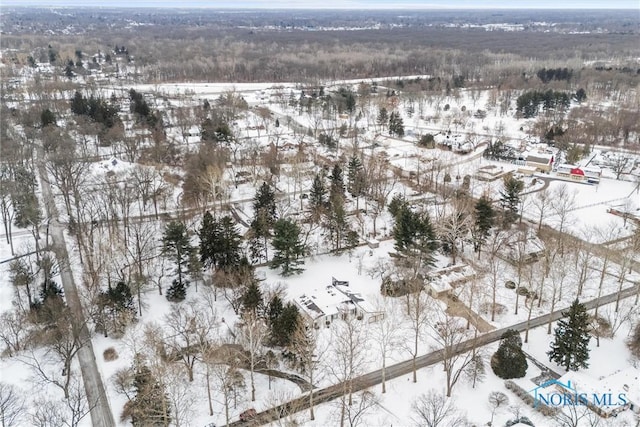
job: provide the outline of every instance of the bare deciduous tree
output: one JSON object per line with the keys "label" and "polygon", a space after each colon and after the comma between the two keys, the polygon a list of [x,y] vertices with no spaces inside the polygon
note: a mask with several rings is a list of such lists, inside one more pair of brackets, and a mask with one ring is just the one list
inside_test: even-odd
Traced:
{"label": "bare deciduous tree", "polygon": [[72,362],[79,351],[86,343],[79,334],[75,332],[69,320],[70,314],[67,310],[61,310],[52,328],[42,331],[38,340],[47,346],[44,353],[37,352],[34,348],[20,356],[20,360],[33,370],[37,378],[46,383],[55,385],[63,391],[65,399],[69,398],[70,389],[74,375],[72,368]]}
{"label": "bare deciduous tree", "polygon": [[349,427],[355,427],[363,425],[366,425],[365,420],[365,416],[368,411],[379,404],[379,399],[374,393],[368,390],[364,390],[353,395],[352,403],[344,408],[346,416],[346,423],[348,423]]}
{"label": "bare deciduous tree", "polygon": [[251,309],[244,312],[242,317],[243,323],[240,329],[240,342],[247,353],[247,361],[249,365],[251,389],[251,402],[255,401],[255,387],[254,374],[257,363],[263,350],[263,343],[268,333],[268,329],[262,318],[258,316]]}
{"label": "bare deciduous tree", "polygon": [[[304,322],[299,322],[292,339],[291,350],[297,355],[300,365],[300,369],[312,388],[315,387],[315,383],[319,380],[318,375],[318,368],[323,362],[323,358],[327,348],[320,343],[318,334],[318,330],[305,324]],[[312,389],[309,393],[309,401],[310,419],[315,421],[314,406],[314,394]]]}
{"label": "bare deciduous tree", "polygon": [[447,245],[450,254],[452,259],[452,264],[456,264],[456,257],[460,249],[458,247],[459,242],[464,242],[464,238],[468,233],[472,224],[472,218],[469,214],[469,208],[467,203],[462,199],[456,199],[452,205],[452,212],[447,216],[437,223],[437,232],[443,243]]}
{"label": "bare deciduous tree", "polygon": [[469,351],[459,351],[458,347],[468,336],[467,331],[461,319],[450,316],[442,310],[437,310],[434,317],[430,321],[431,336],[443,352],[443,367],[446,377],[446,393],[447,397],[451,396],[452,390],[462,374],[473,361],[473,352]]}
{"label": "bare deciduous tree", "polygon": [[377,304],[377,310],[384,313],[384,317],[373,324],[373,336],[378,348],[379,354],[381,358],[382,368],[382,394],[386,393],[386,365],[388,356],[391,351],[400,345],[401,341],[400,334],[401,330],[400,325],[400,314],[396,304],[391,303],[387,303],[381,298]]}
{"label": "bare deciduous tree", "polygon": [[368,337],[366,331],[361,322],[352,317],[348,317],[337,321],[333,323],[332,338],[332,358],[327,360],[329,364],[328,369],[332,376],[342,384],[343,388],[340,403],[340,426],[344,427],[347,420],[347,408],[353,404],[354,380],[361,372],[368,358],[366,341]]}
{"label": "bare deciduous tree", "polygon": [[25,400],[20,391],[14,386],[8,383],[0,382],[0,427],[16,427],[22,424],[25,410]]}
{"label": "bare deciduous tree", "polygon": [[568,405],[563,405],[563,410],[557,412],[557,413],[553,418],[558,427],[596,427],[608,425],[607,421],[585,405],[570,404]]}
{"label": "bare deciduous tree", "polygon": [[170,360],[178,360],[182,362],[187,371],[189,383],[194,380],[194,367],[195,363],[200,357],[202,349],[207,347],[210,340],[217,326],[217,319],[209,315],[207,311],[203,310],[197,305],[195,301],[191,301],[187,304],[173,305],[170,311],[165,317],[165,323],[168,331],[168,335],[162,344],[167,345],[169,353],[167,355]]}
{"label": "bare deciduous tree", "polygon": [[551,207],[553,202],[551,193],[547,187],[546,187],[536,193],[530,202],[538,216],[538,220],[537,225],[538,232],[540,232],[542,225],[543,220],[545,216],[548,212]]}
{"label": "bare deciduous tree", "polygon": [[406,304],[404,314],[408,322],[408,327],[412,335],[412,340],[405,343],[407,349],[412,357],[413,375],[413,382],[417,383],[417,374],[416,359],[418,354],[420,339],[428,323],[429,319],[430,297],[428,297],[420,284],[417,291],[406,295]]}
{"label": "bare deciduous tree", "polygon": [[447,398],[442,394],[438,393],[431,389],[428,393],[419,395],[412,405],[412,409],[415,415],[414,420],[418,425],[429,427],[462,427],[467,425],[466,418],[458,413],[458,410],[453,400]]}
{"label": "bare deciduous tree", "polygon": [[[574,219],[573,211],[576,206],[576,191],[571,191],[565,183],[553,189],[552,191],[551,198],[552,199],[551,210],[556,217],[556,223],[557,230],[561,235],[565,230],[565,228],[573,223]],[[565,243],[564,239],[561,239],[560,254],[564,256],[564,247]]]}
{"label": "bare deciduous tree", "polygon": [[25,315],[14,309],[3,312],[0,316],[0,339],[5,345],[7,354],[12,357],[14,353],[20,352],[24,348],[26,340],[31,332],[30,328],[27,324]]}
{"label": "bare deciduous tree", "polygon": [[499,409],[508,405],[509,400],[506,394],[498,391],[494,391],[490,393],[488,400],[491,410],[491,420],[489,425],[493,425],[493,422],[495,414]]}

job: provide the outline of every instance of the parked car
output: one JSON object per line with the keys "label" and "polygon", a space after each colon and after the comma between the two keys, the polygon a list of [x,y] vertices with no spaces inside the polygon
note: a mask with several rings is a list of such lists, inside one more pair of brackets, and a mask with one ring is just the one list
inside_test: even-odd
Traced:
{"label": "parked car", "polygon": [[243,412],[239,415],[240,421],[247,421],[253,419],[257,414],[256,410],[254,408],[250,408]]}

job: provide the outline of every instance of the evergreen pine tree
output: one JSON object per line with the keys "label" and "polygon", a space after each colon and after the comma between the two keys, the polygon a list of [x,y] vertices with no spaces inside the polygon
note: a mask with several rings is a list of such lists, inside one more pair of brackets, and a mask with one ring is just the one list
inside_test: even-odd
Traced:
{"label": "evergreen pine tree", "polygon": [[175,279],[172,282],[171,286],[167,289],[166,294],[166,299],[172,302],[176,302],[183,301],[186,297],[186,288],[185,283]]}
{"label": "evergreen pine tree", "polygon": [[210,213],[206,212],[203,218],[202,224],[199,231],[200,243],[200,260],[205,267],[215,268],[224,271],[228,271],[239,264],[241,257],[241,242],[242,238],[232,218],[227,215],[218,220],[212,217]]}
{"label": "evergreen pine tree", "polygon": [[288,219],[279,219],[276,223],[274,229],[274,237],[272,243],[275,251],[271,266],[272,269],[282,268],[282,275],[287,276],[302,272],[303,269],[298,266],[304,263],[302,258],[304,255],[304,246],[301,239],[299,226],[293,221]]}
{"label": "evergreen pine tree", "polygon": [[389,118],[387,110],[385,107],[381,107],[379,110],[377,118],[377,124],[383,128],[388,124]]}
{"label": "evergreen pine tree", "polygon": [[406,256],[417,257],[423,266],[431,266],[435,261],[432,254],[438,247],[434,230],[429,217],[428,213],[419,213],[412,211],[408,205],[403,205],[399,210],[396,216],[393,231],[395,242],[394,246],[396,250]]}
{"label": "evergreen pine tree", "polygon": [[241,258],[241,249],[242,237],[236,225],[230,216],[226,215],[220,221],[221,230],[220,249],[220,257],[218,261],[218,267],[225,271],[229,269],[234,268],[239,265]]}
{"label": "evergreen pine tree", "polygon": [[254,213],[254,218],[250,226],[251,228],[252,240],[251,244],[253,249],[254,255],[258,258],[268,259],[267,239],[271,236],[271,231],[277,218],[275,196],[274,191],[265,181],[255,194],[253,203]]}
{"label": "evergreen pine tree", "polygon": [[498,349],[491,359],[491,366],[495,374],[499,377],[503,379],[521,378],[525,376],[528,365],[526,358],[522,349],[522,341],[518,332],[514,330],[509,329],[502,335],[500,345]]}
{"label": "evergreen pine tree", "polygon": [[281,314],[284,308],[282,300],[278,295],[274,295],[269,303],[268,309],[267,310],[267,314],[269,326],[273,329],[275,323]]}
{"label": "evergreen pine tree", "polygon": [[363,193],[365,189],[365,176],[363,166],[360,160],[357,156],[352,156],[348,164],[347,188],[352,197],[356,197],[356,209],[359,208],[358,204],[359,198]]}
{"label": "evergreen pine tree", "polygon": [[183,300],[186,293],[186,286],[188,283],[183,277],[189,258],[190,253],[193,249],[191,245],[187,229],[183,222],[177,221],[172,221],[166,225],[163,237],[163,245],[165,254],[172,258],[176,266],[177,279],[175,280],[167,293],[167,298],[174,300]]}
{"label": "evergreen pine tree", "polygon": [[134,373],[133,384],[135,396],[125,407],[123,415],[123,421],[130,418],[134,426],[167,426],[171,423],[170,410],[170,403],[163,387],[160,382],[153,374],[149,368],[142,360],[141,356],[136,355],[134,359]]}
{"label": "evergreen pine tree", "polygon": [[107,291],[109,299],[115,312],[120,313],[125,312],[129,312],[135,314],[134,302],[130,287],[123,281],[119,281],[116,285],[115,288],[111,288]]}
{"label": "evergreen pine tree", "polygon": [[489,234],[489,230],[494,226],[494,221],[495,213],[491,202],[484,196],[482,196],[475,205],[474,213],[475,215],[473,232],[474,236],[474,251],[479,253]]}
{"label": "evergreen pine tree", "polygon": [[320,218],[326,207],[327,202],[326,199],[326,194],[327,192],[323,180],[321,176],[317,174],[314,179],[310,192],[309,197],[309,208],[311,212],[311,219],[314,223],[319,221]]}
{"label": "evergreen pine tree", "polygon": [[554,340],[551,345],[551,349],[547,353],[549,360],[554,362],[568,370],[576,370],[588,367],[590,334],[589,329],[590,320],[585,306],[576,299],[569,308],[568,311],[562,313],[563,318],[559,320],[554,332]]}
{"label": "evergreen pine tree", "polygon": [[204,267],[209,268],[215,268],[217,264],[217,243],[218,245],[217,237],[220,232],[219,222],[215,220],[209,211],[204,214],[200,230],[198,233],[200,241],[199,251],[200,255],[200,259]]}
{"label": "evergreen pine tree", "polygon": [[394,111],[389,117],[389,135],[395,135],[399,137],[404,137],[404,127],[403,120],[399,113]]}
{"label": "evergreen pine tree", "polygon": [[[37,196],[35,192],[36,184],[35,175],[30,171],[23,167],[16,167],[12,183],[8,183],[7,187],[10,191],[11,201],[13,205],[15,214],[13,222],[17,226],[23,228],[31,227],[40,223],[42,218],[42,214]],[[6,180],[1,184],[7,185]]]}
{"label": "evergreen pine tree", "polygon": [[348,224],[346,218],[346,212],[344,208],[344,200],[340,197],[335,197],[326,213],[326,227],[329,232],[329,238],[331,241],[334,250],[340,250],[345,236],[348,231]]}
{"label": "evergreen pine tree", "polygon": [[504,178],[503,184],[503,188],[500,192],[501,198],[501,204],[503,211],[503,226],[506,228],[512,224],[515,223],[519,216],[520,198],[520,194],[523,190],[524,184],[523,182],[509,175]]}
{"label": "evergreen pine tree", "polygon": [[392,199],[389,203],[387,208],[389,212],[396,221],[398,216],[402,211],[402,209],[408,206],[405,197],[399,193],[395,193]]}
{"label": "evergreen pine tree", "polygon": [[88,113],[88,106],[87,101],[79,91],[76,91],[73,98],[71,102],[71,110],[74,114],[79,115],[84,115]]}
{"label": "evergreen pine tree", "polygon": [[329,202],[333,204],[339,201],[344,201],[345,196],[344,179],[342,169],[337,162],[333,167],[330,177],[329,175],[330,183]]}
{"label": "evergreen pine tree", "polygon": [[41,112],[41,125],[43,128],[50,125],[56,126],[56,119],[55,115],[49,108],[45,109]]}
{"label": "evergreen pine tree", "polygon": [[272,341],[274,345],[286,347],[290,344],[293,334],[299,322],[299,312],[296,306],[290,302],[285,305],[280,314],[272,323],[271,334]]}
{"label": "evergreen pine tree", "polygon": [[251,282],[247,288],[242,298],[243,310],[252,312],[256,315],[258,308],[262,305],[263,301],[262,293],[257,283]]}

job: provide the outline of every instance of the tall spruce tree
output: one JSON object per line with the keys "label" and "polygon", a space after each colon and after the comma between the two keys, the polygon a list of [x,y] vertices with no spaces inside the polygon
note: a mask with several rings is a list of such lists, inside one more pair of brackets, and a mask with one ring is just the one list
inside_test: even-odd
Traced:
{"label": "tall spruce tree", "polygon": [[489,230],[494,226],[495,218],[495,212],[490,200],[483,195],[477,202],[475,206],[474,213],[473,242],[475,252],[480,253],[482,247],[486,241],[489,234]]}
{"label": "tall spruce tree", "polygon": [[491,359],[491,365],[492,369],[497,376],[503,379],[521,378],[525,376],[528,366],[525,354],[522,350],[522,341],[518,332],[514,330],[509,329],[502,335],[500,345],[498,349]]}
{"label": "tall spruce tree", "polygon": [[303,257],[305,250],[301,239],[299,226],[293,221],[288,219],[279,219],[276,223],[274,229],[274,237],[272,243],[275,251],[271,265],[272,269],[282,268],[282,276],[287,276],[304,271],[299,266],[304,263]]}
{"label": "tall spruce tree", "polygon": [[277,219],[276,209],[275,194],[272,188],[265,181],[255,194],[253,204],[254,214],[254,218],[250,225],[252,237],[251,242],[251,247],[254,260],[262,258],[268,261],[268,240],[271,236],[271,231]]}
{"label": "tall spruce tree", "polygon": [[271,339],[273,344],[279,346],[288,346],[290,343],[299,321],[299,312],[296,306],[289,302],[283,308],[279,314],[271,323]]}
{"label": "tall spruce tree", "polygon": [[325,226],[329,233],[328,237],[332,244],[334,250],[338,251],[342,248],[342,244],[348,232],[349,228],[346,216],[346,212],[344,206],[344,200],[340,197],[335,197],[329,207],[326,213],[326,221]]}
{"label": "tall spruce tree", "polygon": [[244,311],[249,311],[256,315],[258,310],[263,304],[263,298],[261,290],[256,282],[250,283],[242,297],[242,303]]}
{"label": "tall spruce tree", "polygon": [[524,183],[508,174],[504,179],[503,183],[503,187],[500,192],[501,198],[501,206],[503,210],[503,227],[507,228],[518,219],[521,200],[520,195],[524,187]]}
{"label": "tall spruce tree", "polygon": [[231,216],[226,215],[220,220],[221,226],[221,246],[220,257],[218,263],[218,267],[225,271],[229,269],[236,268],[240,263],[242,256],[242,251],[241,247],[242,237],[234,221]]}
{"label": "tall spruce tree", "polygon": [[123,413],[122,421],[130,418],[133,426],[167,426],[171,424],[170,407],[170,402],[160,381],[153,374],[149,368],[142,360],[141,356],[136,355],[134,359],[134,368],[133,386],[135,394],[132,400],[128,402]]}
{"label": "tall spruce tree", "polygon": [[167,299],[175,301],[183,300],[186,295],[186,286],[188,283],[183,277],[192,251],[193,249],[190,242],[188,231],[184,223],[177,221],[172,221],[166,225],[163,237],[163,243],[164,253],[170,257],[176,265],[177,278],[173,281],[172,285],[167,292]]}
{"label": "tall spruce tree", "polygon": [[317,174],[314,179],[312,185],[309,195],[309,207],[311,215],[311,219],[315,224],[319,221],[322,215],[326,208],[327,202],[326,197],[327,193],[324,182],[321,176]]}
{"label": "tall spruce tree", "polygon": [[414,212],[407,204],[400,206],[395,218],[395,222],[393,230],[393,234],[395,241],[395,249],[406,256],[414,256],[419,255],[424,266],[432,265],[434,261],[432,254],[438,247],[434,230],[429,216],[427,212],[422,213]]}
{"label": "tall spruce tree", "polygon": [[209,212],[206,212],[199,232],[200,242],[200,260],[205,267],[215,268],[224,271],[228,271],[238,266],[241,258],[241,236],[232,218],[228,215],[218,219],[213,218]]}
{"label": "tall spruce tree", "polygon": [[281,298],[277,295],[274,295],[269,303],[266,311],[268,323],[271,329],[273,329],[274,325],[278,318],[281,314],[284,308],[283,302]]}
{"label": "tall spruce tree", "polygon": [[386,108],[382,106],[379,110],[377,117],[377,124],[383,128],[387,126],[389,118],[388,112]]}
{"label": "tall spruce tree", "polygon": [[563,318],[559,320],[554,332],[554,340],[551,344],[551,349],[547,353],[549,360],[554,362],[568,370],[572,370],[576,371],[581,368],[588,368],[590,335],[589,330],[590,319],[585,306],[576,299],[569,308],[568,310],[562,313]]}
{"label": "tall spruce tree", "polygon": [[219,223],[208,210],[204,215],[199,233],[200,245],[199,247],[200,259],[204,267],[214,269],[217,267],[218,241],[218,237],[221,232]]}
{"label": "tall spruce tree", "polygon": [[352,156],[348,164],[347,188],[352,197],[356,198],[356,209],[359,209],[359,197],[364,193],[365,187],[365,176],[363,166],[361,160],[356,156]]}
{"label": "tall spruce tree", "polygon": [[403,137],[405,132],[404,127],[403,120],[399,113],[394,111],[389,117],[389,135],[395,135],[399,137]]}
{"label": "tall spruce tree", "polygon": [[345,187],[344,183],[343,170],[337,162],[333,168],[331,173],[329,177],[330,183],[329,202],[333,204],[339,202],[337,200],[344,201],[345,195]]}

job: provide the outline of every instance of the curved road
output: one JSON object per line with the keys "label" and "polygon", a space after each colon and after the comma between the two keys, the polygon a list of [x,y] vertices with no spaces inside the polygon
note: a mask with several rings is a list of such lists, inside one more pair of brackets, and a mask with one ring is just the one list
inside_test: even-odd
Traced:
{"label": "curved road", "polygon": [[46,169],[46,157],[42,147],[38,147],[38,171],[47,215],[50,219],[50,230],[52,247],[59,265],[61,280],[63,285],[65,299],[72,314],[73,330],[78,336],[82,346],[77,353],[87,400],[90,410],[91,423],[93,427],[114,427],[115,423],[99,370],[96,361],[91,339],[70,265],[64,234],[64,225],[58,221],[58,213]]}
{"label": "curved road", "polygon": [[[532,328],[544,325],[550,321],[556,321],[562,317],[563,309],[519,323],[481,335],[474,339],[469,339],[458,344],[455,349],[456,354],[467,352],[476,347],[481,347],[498,341],[507,329],[514,329],[523,333],[527,328],[527,323]],[[258,413],[256,417],[249,422],[238,421],[228,424],[234,427],[263,425],[278,419],[309,408],[309,397],[306,395],[283,404]],[[345,389],[344,384],[340,383],[315,391],[313,398],[315,405],[328,402],[340,397]],[[353,393],[362,390],[381,384],[382,380],[382,370],[377,370],[356,378],[353,382]],[[412,360],[408,360],[389,366],[386,370],[386,379],[390,380],[400,376],[410,374],[413,370]],[[418,369],[433,365],[442,361],[444,356],[443,350],[438,350],[416,358],[416,365]],[[583,303],[589,309],[593,309],[597,306],[615,302],[618,297],[618,291]],[[628,298],[637,294],[640,283],[625,289],[620,292],[620,299]]]}

